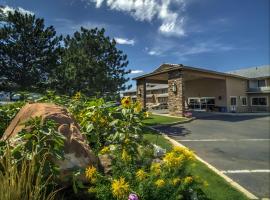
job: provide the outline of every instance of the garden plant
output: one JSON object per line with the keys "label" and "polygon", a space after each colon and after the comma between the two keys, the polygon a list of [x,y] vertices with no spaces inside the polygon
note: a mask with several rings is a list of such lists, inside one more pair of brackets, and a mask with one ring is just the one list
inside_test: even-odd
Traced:
{"label": "garden plant", "polygon": [[[81,132],[86,135],[90,147],[98,157],[106,156],[110,159],[112,166],[106,173],[101,169],[93,166],[89,166],[85,169],[74,169],[74,173],[73,190],[69,190],[69,194],[62,195],[66,189],[57,184],[58,168],[49,158],[62,159],[62,150],[64,138],[54,129],[54,123],[51,121],[43,122],[38,118],[32,119],[26,123],[27,127],[31,127],[30,132],[25,129],[17,136],[22,142],[15,146],[10,146],[2,142],[0,153],[2,163],[5,159],[5,156],[10,152],[12,161],[16,164],[16,168],[21,174],[24,173],[22,164],[25,159],[31,158],[35,155],[36,160],[43,160],[45,161],[35,163],[36,170],[34,170],[31,181],[37,181],[37,173],[42,172],[41,180],[44,189],[39,192],[51,199],[57,192],[57,198],[70,199],[96,199],[109,200],[113,199],[120,200],[146,200],[154,199],[159,200],[169,199],[173,200],[180,199],[207,199],[201,189],[205,185],[203,180],[198,177],[191,176],[187,168],[193,165],[194,159],[193,152],[185,148],[180,147],[176,147],[162,156],[156,157],[154,153],[155,150],[152,144],[145,140],[143,136],[144,132],[142,120],[148,117],[148,113],[143,110],[139,102],[132,102],[130,98],[126,97],[121,100],[120,106],[114,102],[106,102],[102,99],[90,99],[79,93],[71,97],[55,95],[52,91],[46,94],[36,102],[50,102],[64,106],[68,109],[80,126]],[[2,165],[0,169],[2,177],[6,176],[8,173],[7,169]],[[83,182],[76,179],[76,175],[83,175],[87,181]],[[12,117],[18,109],[24,102],[16,104]],[[1,109],[1,116],[6,116],[6,109],[4,105]],[[1,124],[2,132],[8,124]],[[42,155],[47,155],[46,159],[40,159]],[[31,162],[25,163],[31,166]],[[8,182],[4,182],[0,184],[8,184]]]}

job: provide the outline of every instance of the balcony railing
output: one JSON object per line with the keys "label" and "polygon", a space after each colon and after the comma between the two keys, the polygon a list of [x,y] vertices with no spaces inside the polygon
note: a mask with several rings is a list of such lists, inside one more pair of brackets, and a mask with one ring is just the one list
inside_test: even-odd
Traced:
{"label": "balcony railing", "polygon": [[252,88],[248,88],[247,92],[250,93],[260,92],[263,93],[270,93],[270,86],[266,86],[264,87]]}

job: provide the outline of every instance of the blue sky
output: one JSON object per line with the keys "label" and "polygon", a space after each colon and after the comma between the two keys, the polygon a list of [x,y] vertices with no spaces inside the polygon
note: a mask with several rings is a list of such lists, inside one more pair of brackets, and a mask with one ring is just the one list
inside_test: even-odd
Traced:
{"label": "blue sky", "polygon": [[131,77],[146,73],[151,71],[162,63],[180,63],[185,65],[204,68],[221,71],[227,71],[252,66],[256,66],[270,63],[269,58],[269,0],[132,0],[37,0],[0,0],[0,5],[8,6],[10,9],[15,8],[19,8],[23,11],[28,11],[36,14],[36,16],[45,18],[46,24],[54,26],[59,34],[71,34],[81,26],[88,28],[101,27],[105,27],[107,35],[116,39],[118,43],[118,48],[124,51],[128,56],[130,62],[128,68],[134,71]]}

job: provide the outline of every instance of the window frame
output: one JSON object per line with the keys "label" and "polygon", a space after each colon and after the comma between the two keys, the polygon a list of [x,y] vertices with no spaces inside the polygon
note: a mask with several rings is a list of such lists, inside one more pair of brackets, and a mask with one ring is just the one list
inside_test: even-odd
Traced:
{"label": "window frame", "polygon": [[[257,86],[258,88],[265,87],[266,87],[266,80],[264,79],[261,79],[257,80]],[[264,81],[264,86],[260,86],[259,83],[260,81]]]}
{"label": "window frame", "polygon": [[[267,107],[268,105],[268,97],[266,96],[253,96],[255,97],[251,97],[251,106],[255,106],[253,107],[257,106],[262,107]],[[266,100],[266,105],[253,105],[253,99],[255,98],[265,98]]]}
{"label": "window frame", "polygon": [[[237,106],[238,104],[237,96],[230,96],[230,106]],[[234,98],[236,99],[235,104],[236,105],[232,105],[231,103],[231,99]]]}
{"label": "window frame", "polygon": [[[240,96],[241,102],[241,106],[248,106],[248,100],[247,96]],[[246,99],[246,105],[244,105],[242,99]]]}

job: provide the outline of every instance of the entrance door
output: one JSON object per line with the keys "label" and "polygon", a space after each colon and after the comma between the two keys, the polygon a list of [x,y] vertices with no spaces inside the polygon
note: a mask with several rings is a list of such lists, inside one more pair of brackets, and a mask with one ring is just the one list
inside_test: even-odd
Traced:
{"label": "entrance door", "polygon": [[237,104],[237,97],[230,97],[230,111],[232,112],[236,112]]}
{"label": "entrance door", "polygon": [[203,111],[209,110],[213,110],[215,105],[215,97],[191,97],[189,98],[188,99],[188,105],[189,109],[194,110],[205,110]]}

